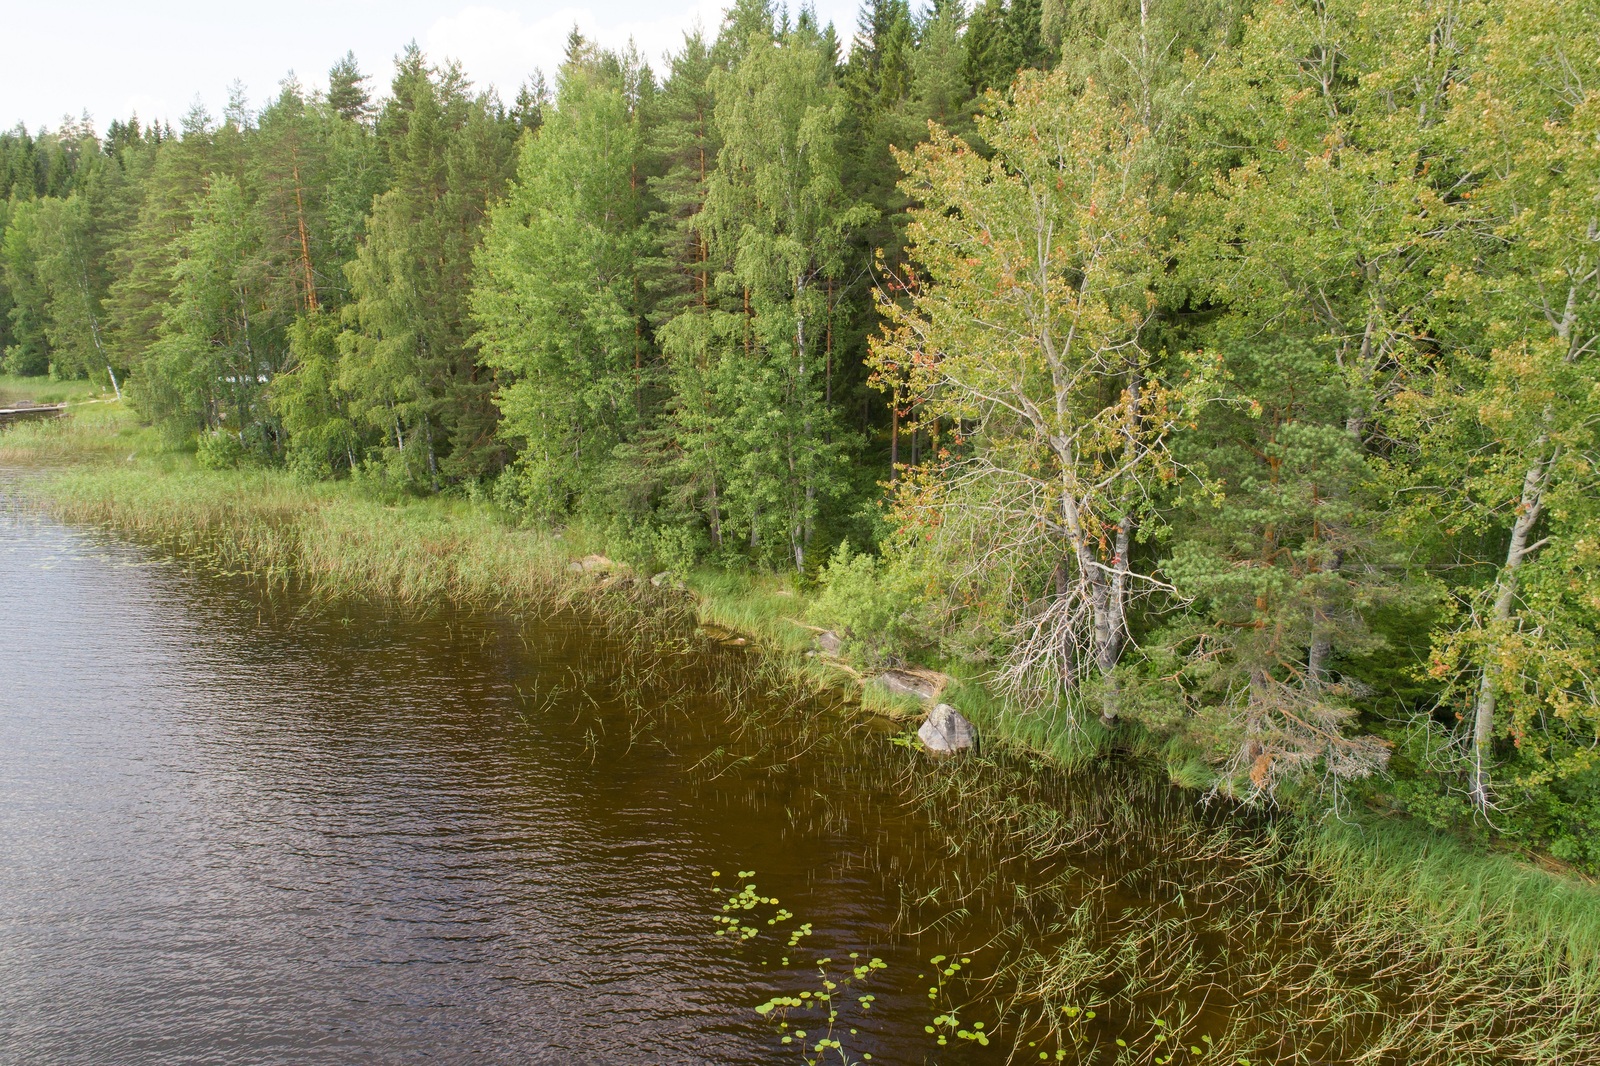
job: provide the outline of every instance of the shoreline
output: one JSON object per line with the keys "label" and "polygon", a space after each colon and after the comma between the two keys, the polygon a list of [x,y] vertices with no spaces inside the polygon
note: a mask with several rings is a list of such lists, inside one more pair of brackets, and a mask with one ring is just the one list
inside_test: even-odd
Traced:
{"label": "shoreline", "polygon": [[[62,521],[98,527],[210,568],[281,586],[294,582],[316,596],[361,598],[411,608],[446,602],[492,610],[573,606],[617,622],[646,618],[667,626],[681,621],[738,635],[788,677],[817,693],[844,693],[867,710],[891,713],[909,708],[862,685],[857,671],[813,655],[815,629],[802,622],[807,598],[782,578],[703,569],[682,576],[682,592],[653,585],[649,575],[616,563],[572,570],[574,562],[605,553],[603,537],[583,529],[539,530],[512,527],[487,504],[461,499],[379,500],[347,482],[308,484],[273,470],[201,471],[190,455],[161,448],[160,439],[117,406],[105,403],[68,420],[17,427],[0,435],[0,463],[45,471],[31,495]],[[1565,1013],[1563,1052],[1527,1061],[1583,1061],[1582,1055],[1600,1054],[1600,1020],[1582,1023],[1586,1013],[1600,1019],[1600,889],[1579,875],[1559,873],[1501,852],[1483,852],[1439,831],[1362,809],[1342,823],[1290,813],[1273,819],[1252,855],[1304,882],[1305,902],[1331,935],[1368,939],[1374,965],[1396,950],[1415,950],[1538,993],[1543,1009]],[[1106,756],[1100,748],[1055,750],[1032,740],[976,683],[976,672],[953,671],[949,698],[992,743],[1072,773],[1074,758],[1091,762]]]}

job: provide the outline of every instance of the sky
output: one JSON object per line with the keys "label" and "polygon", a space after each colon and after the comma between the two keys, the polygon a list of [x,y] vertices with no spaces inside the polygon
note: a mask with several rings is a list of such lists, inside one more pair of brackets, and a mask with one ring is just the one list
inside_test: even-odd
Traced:
{"label": "sky", "polygon": [[[241,81],[254,107],[268,101],[291,70],[307,88],[325,88],[327,70],[350,49],[376,90],[386,90],[394,57],[413,39],[432,60],[457,59],[478,86],[495,85],[509,103],[524,80],[538,67],[553,76],[573,24],[606,47],[622,47],[630,38],[659,71],[663,54],[678,47],[684,32],[698,21],[711,34],[719,26],[724,0],[500,0],[496,3],[424,2],[413,0],[291,0],[239,4],[206,0],[159,0],[99,2],[0,0],[0,126],[54,127],[86,110],[102,133],[110,121],[137,113],[142,122],[163,118],[175,126],[198,98],[215,118],[221,114],[231,83]],[[814,0],[821,21],[833,21],[846,41],[855,22],[855,0]]]}

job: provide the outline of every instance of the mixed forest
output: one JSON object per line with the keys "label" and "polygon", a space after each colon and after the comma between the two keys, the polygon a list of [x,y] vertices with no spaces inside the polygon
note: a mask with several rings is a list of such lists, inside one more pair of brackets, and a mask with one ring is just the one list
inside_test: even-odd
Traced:
{"label": "mixed forest", "polygon": [[272,466],[388,497],[455,493],[522,523],[599,528],[622,557],[674,572],[706,565],[792,573],[859,660],[976,663],[1014,709],[1088,736],[1138,736],[1162,749],[1179,781],[1252,802],[1367,804],[1600,871],[1600,45],[1593,0],[1005,0],[867,1],[847,38],[812,14],[738,0],[713,33],[692,32],[661,67],[572,35],[560,70],[531,77],[512,102],[475,88],[459,67],[407,49],[383,89],[348,56],[315,88],[290,79],[257,111],[240,87],[220,118],[196,107],[177,128],[129,119],[0,134],[0,342],[7,374],[96,378],[207,467]]}

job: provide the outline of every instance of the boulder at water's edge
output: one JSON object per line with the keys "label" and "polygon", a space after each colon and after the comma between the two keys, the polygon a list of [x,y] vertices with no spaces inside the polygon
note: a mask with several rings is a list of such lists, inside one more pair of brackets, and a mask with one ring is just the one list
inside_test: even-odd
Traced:
{"label": "boulder at water's edge", "polygon": [[971,723],[952,706],[941,703],[934,707],[918,731],[918,736],[928,751],[939,752],[954,752],[972,747],[976,740],[975,731]]}

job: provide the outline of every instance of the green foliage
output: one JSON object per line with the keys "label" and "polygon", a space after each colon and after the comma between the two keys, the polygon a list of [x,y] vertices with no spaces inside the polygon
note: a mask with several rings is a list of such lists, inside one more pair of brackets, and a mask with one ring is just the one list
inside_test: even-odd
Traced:
{"label": "green foliage", "polygon": [[[1192,708],[1196,745],[1210,749],[1224,769],[1225,786],[1238,794],[1271,793],[1278,782],[1304,776],[1316,765],[1334,782],[1367,774],[1384,763],[1384,748],[1370,739],[1346,737],[1345,726],[1354,713],[1355,682],[1335,677],[1329,659],[1334,648],[1347,657],[1370,649],[1374,639],[1365,618],[1394,586],[1363,493],[1370,477],[1358,442],[1345,423],[1352,403],[1330,351],[1292,336],[1241,337],[1217,335],[1221,363],[1230,369],[1225,401],[1207,405],[1193,431],[1175,445],[1175,456],[1194,479],[1173,506],[1172,548],[1162,567],[1173,586],[1194,598],[1188,612],[1147,642],[1161,697]],[[1167,644],[1169,655],[1153,654],[1156,642]]]}
{"label": "green foliage", "polygon": [[218,174],[196,208],[192,225],[176,242],[181,257],[173,267],[174,290],[158,338],[144,357],[145,372],[138,377],[136,396],[145,414],[178,437],[200,430],[212,431],[227,427],[241,438],[257,421],[265,384],[278,367],[282,354],[281,328],[262,311],[261,234],[239,182]]}
{"label": "green foliage", "polygon": [[850,204],[843,189],[840,131],[842,104],[824,41],[803,23],[776,47],[754,48],[733,71],[717,73],[715,123],[722,144],[696,225],[717,265],[709,295],[662,326],[661,335],[672,390],[676,437],[716,544],[731,547],[739,536],[753,556],[774,563],[787,559],[801,574],[818,528],[846,489],[847,440],[831,402],[833,288],[843,270],[847,231],[872,215],[866,205]]}
{"label": "green foliage", "polygon": [[910,633],[901,617],[907,597],[890,583],[878,558],[866,553],[853,553],[846,539],[840,543],[829,562],[819,575],[823,590],[812,605],[812,614],[816,619],[834,627],[843,640],[848,653],[859,656],[871,665],[884,665],[904,646]]}
{"label": "green foliage", "polygon": [[392,442],[403,479],[420,488],[438,489],[449,479],[477,477],[497,471],[503,461],[502,445],[495,438],[491,379],[478,368],[468,313],[472,257],[490,201],[501,193],[510,170],[513,130],[485,96],[473,97],[458,67],[433,68],[414,46],[398,59],[392,94],[378,119],[377,136],[390,176],[388,188],[373,201],[363,241],[345,267],[351,290],[341,342],[340,386],[350,398],[352,418],[386,447]]}
{"label": "green foliage", "polygon": [[47,292],[34,257],[38,219],[36,204],[14,201],[9,207],[3,241],[0,246],[8,308],[7,343],[3,353],[5,372],[22,376],[37,376],[48,372],[49,350],[44,324]]}
{"label": "green foliage", "polygon": [[[638,265],[645,252],[639,172],[642,151],[637,112],[639,69],[620,66],[614,58],[584,47],[562,67],[553,114],[523,143],[517,176],[505,201],[494,209],[478,256],[472,306],[485,363],[501,372],[496,402],[503,416],[502,435],[518,442],[518,471],[535,514],[554,520],[568,514],[583,495],[603,492],[619,472],[619,449],[635,440],[655,396],[655,359],[646,349]],[[619,513],[648,509],[648,497],[629,509],[625,493],[612,491],[600,509]]]}
{"label": "green foliage", "polygon": [[1600,718],[1600,441],[1597,103],[1592,1],[1262,3],[1211,0],[867,1],[848,47],[810,11],[737,0],[712,39],[690,34],[659,79],[633,52],[609,53],[574,35],[552,94],[537,76],[510,107],[408,48],[380,108],[351,55],[330,70],[324,93],[289,79],[257,115],[238,97],[218,120],[196,107],[176,130],[129,121],[0,134],[0,358],[8,373],[129,385],[141,419],[217,467],[286,464],[301,482],[350,477],[367,500],[399,505],[423,494],[488,498],[523,522],[571,523],[624,558],[716,589],[717,612],[797,642],[774,570],[823,583],[817,611],[861,659],[934,658],[970,682],[981,718],[1075,763],[1115,743],[1162,752],[1177,779],[1251,799],[1320,805],[1393,752],[1390,780],[1361,784],[1362,795],[1454,832],[1541,849],[1593,871]]}
{"label": "green foliage", "polygon": [[286,434],[286,461],[290,469],[309,479],[325,479],[357,469],[356,456],[364,451],[364,442],[350,417],[348,401],[338,387],[339,359],[337,319],[327,311],[313,311],[299,317],[289,330],[289,358],[285,369],[273,380],[269,401]]}
{"label": "green foliage", "polygon": [[197,440],[196,463],[202,470],[216,471],[236,469],[245,457],[244,447],[236,434],[221,430],[213,430],[201,434]]}

